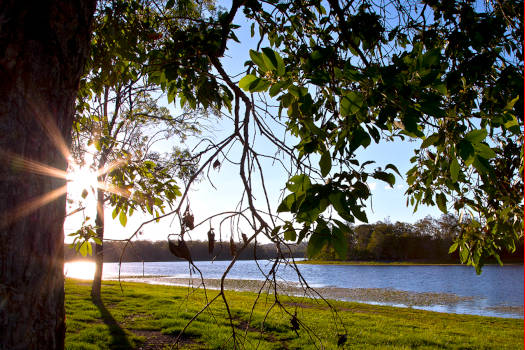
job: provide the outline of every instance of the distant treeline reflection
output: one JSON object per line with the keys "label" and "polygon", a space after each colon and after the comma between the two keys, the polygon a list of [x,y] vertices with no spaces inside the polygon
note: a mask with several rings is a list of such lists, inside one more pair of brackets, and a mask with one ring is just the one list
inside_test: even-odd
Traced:
{"label": "distant treeline reflection", "polygon": [[[412,224],[400,222],[392,223],[388,220],[381,222],[353,226],[353,232],[347,236],[348,247],[346,259],[342,260],[357,261],[423,261],[437,263],[459,263],[458,253],[448,254],[449,248],[460,231],[457,218],[453,215],[442,215],[438,220],[429,216]],[[137,240],[128,246],[123,256],[123,261],[127,262],[146,261],[177,261],[181,260],[170,253],[167,241],[157,241]],[[230,242],[215,242],[213,255],[208,254],[208,241],[188,241],[187,244],[193,260],[231,260]],[[317,257],[307,257],[307,243],[298,244],[289,244],[289,249],[282,248],[283,252],[296,258],[305,258],[319,260],[341,260],[336,257],[334,249],[329,246],[325,246]],[[255,249],[252,243],[240,255],[237,259],[270,259],[278,257],[275,245],[271,244],[258,244]],[[125,242],[107,241],[104,244],[104,262],[118,262]],[[500,255],[504,262],[523,262],[523,241],[514,252],[505,252]],[[67,245],[65,252],[66,261],[79,259],[79,255]]]}

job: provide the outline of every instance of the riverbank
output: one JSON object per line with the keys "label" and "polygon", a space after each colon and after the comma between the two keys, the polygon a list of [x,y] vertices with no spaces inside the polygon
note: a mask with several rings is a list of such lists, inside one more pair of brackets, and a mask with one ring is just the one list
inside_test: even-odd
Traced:
{"label": "riverbank", "polygon": [[[331,306],[318,299],[281,296],[276,300],[273,294],[226,291],[225,294],[232,320],[230,321],[222,298],[214,299],[219,291],[207,289],[206,296],[202,288],[181,287],[124,282],[122,291],[116,281],[103,281],[102,293],[103,305],[96,306],[91,300],[89,294],[90,282],[67,279],[66,284],[66,304],[67,324],[66,349],[159,349],[172,344],[187,322],[200,312],[181,338],[180,348],[233,348],[232,328],[235,333],[235,339],[241,341],[247,349],[293,348],[312,349],[322,344],[328,349],[342,349],[336,345],[346,335],[345,348],[375,349],[380,348],[457,348],[516,349],[523,348],[523,320],[438,313],[420,310],[335,301],[330,301]],[[300,328],[296,332],[291,325],[295,314]],[[201,312],[212,299],[211,309]]]}
{"label": "riverbank", "polygon": [[[472,297],[463,297],[450,293],[420,293],[379,288],[352,288],[322,287],[308,288],[304,285],[298,283],[282,282],[278,282],[276,287],[272,281],[267,281],[243,279],[226,279],[224,282],[224,289],[243,292],[262,292],[273,294],[275,289],[280,294],[317,298],[321,295],[327,299],[385,304],[393,304],[408,307],[428,306],[437,304],[445,306],[453,306],[461,302],[472,300]],[[132,282],[179,286],[184,287],[191,286],[198,288],[204,286],[208,289],[213,290],[219,290],[221,287],[221,279],[197,279],[179,278],[164,276],[127,276],[121,279],[124,281]],[[523,307],[519,310],[523,313]]]}
{"label": "riverbank", "polygon": [[[330,260],[300,260],[295,262],[296,264],[315,265],[334,265],[363,266],[463,266],[459,263],[445,262],[421,261],[352,261]],[[523,262],[505,262],[504,265],[507,266],[516,266],[523,265]],[[496,263],[488,263],[490,264],[485,264],[485,266],[500,266]]]}

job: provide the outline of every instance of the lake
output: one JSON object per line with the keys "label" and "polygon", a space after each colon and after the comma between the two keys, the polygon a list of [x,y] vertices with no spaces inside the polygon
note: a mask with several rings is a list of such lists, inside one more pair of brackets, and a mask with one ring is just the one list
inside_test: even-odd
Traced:
{"label": "lake", "polygon": [[[460,313],[489,316],[523,318],[524,282],[522,265],[496,266],[485,266],[481,275],[477,275],[472,267],[462,266],[424,266],[308,265],[297,265],[300,272],[311,286],[330,292],[334,290],[338,291],[336,298],[342,300],[411,307],[441,312]],[[122,263],[121,277],[130,278],[131,276],[140,277],[144,274],[150,278],[140,280],[151,283],[180,284],[171,281],[190,277],[190,270],[187,262],[144,262]],[[259,261],[259,268],[254,261],[237,261],[228,275],[229,279],[252,280],[264,280],[261,270],[267,272],[270,268],[270,261]],[[440,297],[426,304],[378,299],[371,296],[367,298],[367,294],[377,293],[377,289],[403,293],[414,296],[431,296],[442,295],[456,297],[454,302],[442,302]],[[230,261],[200,261],[195,264],[202,272],[204,278],[211,279],[221,278]],[[94,263],[84,262],[65,263],[64,273],[69,277],[84,278],[93,278]],[[294,283],[298,282],[297,274],[290,266],[281,265],[276,273],[279,280]],[[115,279],[118,275],[118,263],[105,263],[103,279]],[[345,294],[343,288],[354,292]],[[196,273],[192,272],[193,277],[200,277]]]}

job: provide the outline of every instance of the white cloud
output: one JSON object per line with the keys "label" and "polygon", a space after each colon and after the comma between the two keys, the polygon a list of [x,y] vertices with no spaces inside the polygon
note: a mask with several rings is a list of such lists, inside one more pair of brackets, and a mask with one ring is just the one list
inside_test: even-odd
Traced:
{"label": "white cloud", "polygon": [[368,185],[370,189],[371,191],[372,189],[372,191],[376,189],[377,185],[377,183],[375,182],[371,182],[369,183],[368,184]]}

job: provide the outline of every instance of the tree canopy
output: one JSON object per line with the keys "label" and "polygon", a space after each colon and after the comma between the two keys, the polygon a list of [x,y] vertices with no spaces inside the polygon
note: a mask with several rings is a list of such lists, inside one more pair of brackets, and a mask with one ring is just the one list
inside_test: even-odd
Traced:
{"label": "tree canopy", "polygon": [[[426,1],[419,3],[396,1],[323,2],[315,1],[233,1],[231,8],[205,20],[189,21],[183,29],[169,27],[161,34],[169,37],[148,58],[150,79],[166,91],[169,98],[182,106],[212,108],[231,116],[231,135],[204,148],[201,154],[201,172],[221,160],[237,163],[245,194],[240,200],[238,217],[252,226],[253,232],[264,234],[275,242],[308,240],[311,254],[330,244],[343,256],[346,250],[345,233],[350,230],[348,222],[367,222],[364,202],[372,195],[366,181],[372,177],[393,185],[399,172],[394,164],[372,168],[373,160],[359,162],[356,155],[373,142],[394,142],[399,139],[415,140],[418,145],[410,159],[414,167],[406,174],[408,205],[436,205],[443,213],[458,212],[462,229],[450,251],[458,250],[461,261],[475,266],[478,272],[488,256],[496,257],[502,248],[513,250],[523,233],[523,89],[523,45],[522,2]],[[291,220],[275,215],[275,203],[267,203],[263,210],[254,198],[255,177],[260,176],[261,190],[265,194],[264,171],[260,159],[271,158],[289,174],[285,197],[276,208],[278,213],[291,213]],[[222,61],[229,44],[238,40],[236,34],[241,30],[235,21],[241,13],[251,24],[249,30],[257,43],[240,78],[233,72],[228,72]],[[274,150],[260,151],[257,147],[256,133],[274,146]],[[240,158],[229,160],[226,149],[240,144]],[[291,137],[285,142],[271,126],[280,124]],[[250,217],[244,217],[244,204]],[[181,223],[182,234],[187,228]]]}

